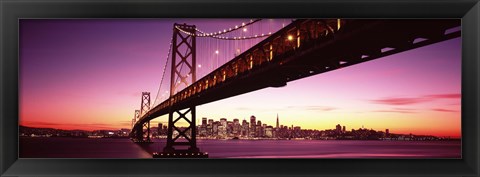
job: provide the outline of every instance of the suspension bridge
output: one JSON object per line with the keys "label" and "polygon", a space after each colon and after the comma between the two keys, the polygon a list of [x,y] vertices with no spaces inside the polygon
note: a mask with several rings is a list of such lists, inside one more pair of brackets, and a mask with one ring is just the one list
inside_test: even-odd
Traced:
{"label": "suspension bridge", "polygon": [[[388,20],[366,19],[297,19],[283,25],[276,32],[267,32],[275,29],[259,25],[263,21],[267,20],[256,19],[223,30],[212,32],[205,32],[194,25],[178,24],[173,24],[173,34],[162,77],[159,90],[153,104],[149,92],[142,92],[140,110],[135,110],[130,136],[133,141],[139,143],[151,142],[150,121],[162,115],[168,115],[167,142],[162,152],[154,153],[154,157],[173,158],[186,157],[190,158],[199,157],[208,157],[208,154],[201,152],[196,143],[196,106],[268,87],[281,87],[286,86],[288,82],[338,69],[454,38],[460,37],[460,21],[455,19],[424,19],[418,20],[396,19]],[[170,80],[167,91],[162,90],[163,81],[166,74],[170,74]],[[211,71],[207,73],[196,72],[200,67],[209,67]],[[219,52],[230,54],[219,60]],[[204,65],[197,63],[197,58],[208,63]],[[183,122],[182,126],[178,126],[179,122]],[[244,34],[248,30],[250,35]]]}

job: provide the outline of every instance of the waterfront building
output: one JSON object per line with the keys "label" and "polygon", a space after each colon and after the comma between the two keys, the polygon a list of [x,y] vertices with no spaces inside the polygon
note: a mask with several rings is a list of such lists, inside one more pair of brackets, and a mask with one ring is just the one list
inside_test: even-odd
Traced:
{"label": "waterfront building", "polygon": [[220,124],[225,127],[227,126],[227,119],[225,118],[221,118],[220,120]]}
{"label": "waterfront building", "polygon": [[336,129],[335,129],[337,134],[340,134],[342,130],[342,128],[340,124],[338,124],[336,125]]}
{"label": "waterfront building", "polygon": [[266,126],[265,131],[265,136],[269,138],[275,137],[273,135],[274,130],[273,132],[273,127],[271,126]]}
{"label": "waterfront building", "polygon": [[232,132],[236,138],[237,137],[242,133],[240,133],[241,129],[241,126],[239,122],[239,119],[235,118],[233,121],[233,130]]}
{"label": "waterfront building", "polygon": [[217,121],[213,122],[212,130],[213,128],[212,132],[212,136],[214,136],[218,135],[218,127],[220,124],[220,122],[218,121]]}
{"label": "waterfront building", "polygon": [[256,124],[255,120],[256,122],[256,117],[252,115],[250,118],[250,132],[249,130],[250,134],[250,137],[255,137],[256,135]]}
{"label": "waterfront building", "polygon": [[207,119],[208,118],[204,117],[202,119],[202,124],[200,125],[205,125],[205,127],[207,123]]}
{"label": "waterfront building", "polygon": [[248,133],[249,128],[249,124],[248,123],[245,119],[242,121],[242,125],[241,134],[243,137],[248,137],[248,136],[249,131]]}
{"label": "waterfront building", "polygon": [[163,127],[162,123],[158,123],[157,134],[159,135],[163,135],[162,127]]}

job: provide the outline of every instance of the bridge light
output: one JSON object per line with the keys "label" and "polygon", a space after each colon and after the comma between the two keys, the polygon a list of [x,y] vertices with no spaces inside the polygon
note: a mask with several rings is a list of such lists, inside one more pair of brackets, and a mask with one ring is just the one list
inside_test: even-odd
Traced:
{"label": "bridge light", "polygon": [[290,41],[294,40],[293,39],[293,36],[292,35],[288,35],[287,39]]}
{"label": "bridge light", "polygon": [[216,49],[215,54],[219,54],[219,51],[217,50]]}
{"label": "bridge light", "polygon": [[243,28],[243,31],[246,32],[247,32],[247,28]]}
{"label": "bridge light", "polygon": [[201,68],[202,67],[200,63],[198,66],[198,68]]}
{"label": "bridge light", "polygon": [[273,46],[271,43],[269,49],[270,49],[269,52],[269,61],[273,59]]}
{"label": "bridge light", "polygon": [[341,26],[341,20],[339,19],[337,19],[337,30],[339,30]]}

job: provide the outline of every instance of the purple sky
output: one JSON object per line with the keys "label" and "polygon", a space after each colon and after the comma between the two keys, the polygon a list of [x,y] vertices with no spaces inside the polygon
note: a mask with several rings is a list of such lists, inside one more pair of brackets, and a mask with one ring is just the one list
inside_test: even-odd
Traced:
{"label": "purple sky", "polygon": [[[73,129],[128,128],[135,109],[139,109],[141,91],[148,91],[152,93],[152,99],[156,97],[172,33],[173,22],[181,23],[196,24],[198,28],[208,32],[221,30],[249,21],[244,19],[217,20],[199,19],[192,20],[180,19],[110,20],[20,20],[20,121],[21,125]],[[269,88],[199,106],[197,110],[198,119],[205,117],[217,120],[224,117],[230,120],[234,118],[244,119],[254,115],[263,122],[274,125],[277,112],[280,116],[280,123],[286,125],[298,125],[304,128],[329,129],[339,123],[347,126],[347,129],[364,127],[382,130],[389,127],[390,132],[428,134],[444,136],[460,136],[461,40],[457,38],[451,40],[394,55],[288,83],[287,87],[277,88]],[[202,67],[197,68],[200,76],[206,75],[214,66],[223,63],[232,57],[234,52],[227,49],[246,48],[259,40],[251,42],[218,42],[198,39],[197,45],[209,45],[200,51],[198,60]],[[256,28],[254,24],[245,31],[239,30],[231,35],[252,35],[255,31],[272,32],[290,21],[276,18],[276,20],[263,20]],[[166,122],[166,117],[162,116],[154,122]],[[161,88],[167,88],[165,84],[170,82],[167,76]],[[220,51],[218,55],[214,54],[215,49]]]}

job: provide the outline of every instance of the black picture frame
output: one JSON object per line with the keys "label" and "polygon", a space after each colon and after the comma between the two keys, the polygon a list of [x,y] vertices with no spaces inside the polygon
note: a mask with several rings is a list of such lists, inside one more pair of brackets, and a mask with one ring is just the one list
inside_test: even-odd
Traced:
{"label": "black picture frame", "polygon": [[[165,0],[161,1],[145,0],[140,1],[130,0],[123,1],[114,0],[0,0],[0,20],[1,52],[0,69],[0,176],[479,176],[479,101],[479,82],[480,4],[478,0],[356,0],[327,0],[323,1],[295,0],[204,0],[200,1],[190,0]],[[187,18],[232,18],[236,17],[251,18],[325,18],[333,17],[346,18],[462,18],[462,159],[18,159],[18,19],[23,18],[166,18],[164,17]]]}

